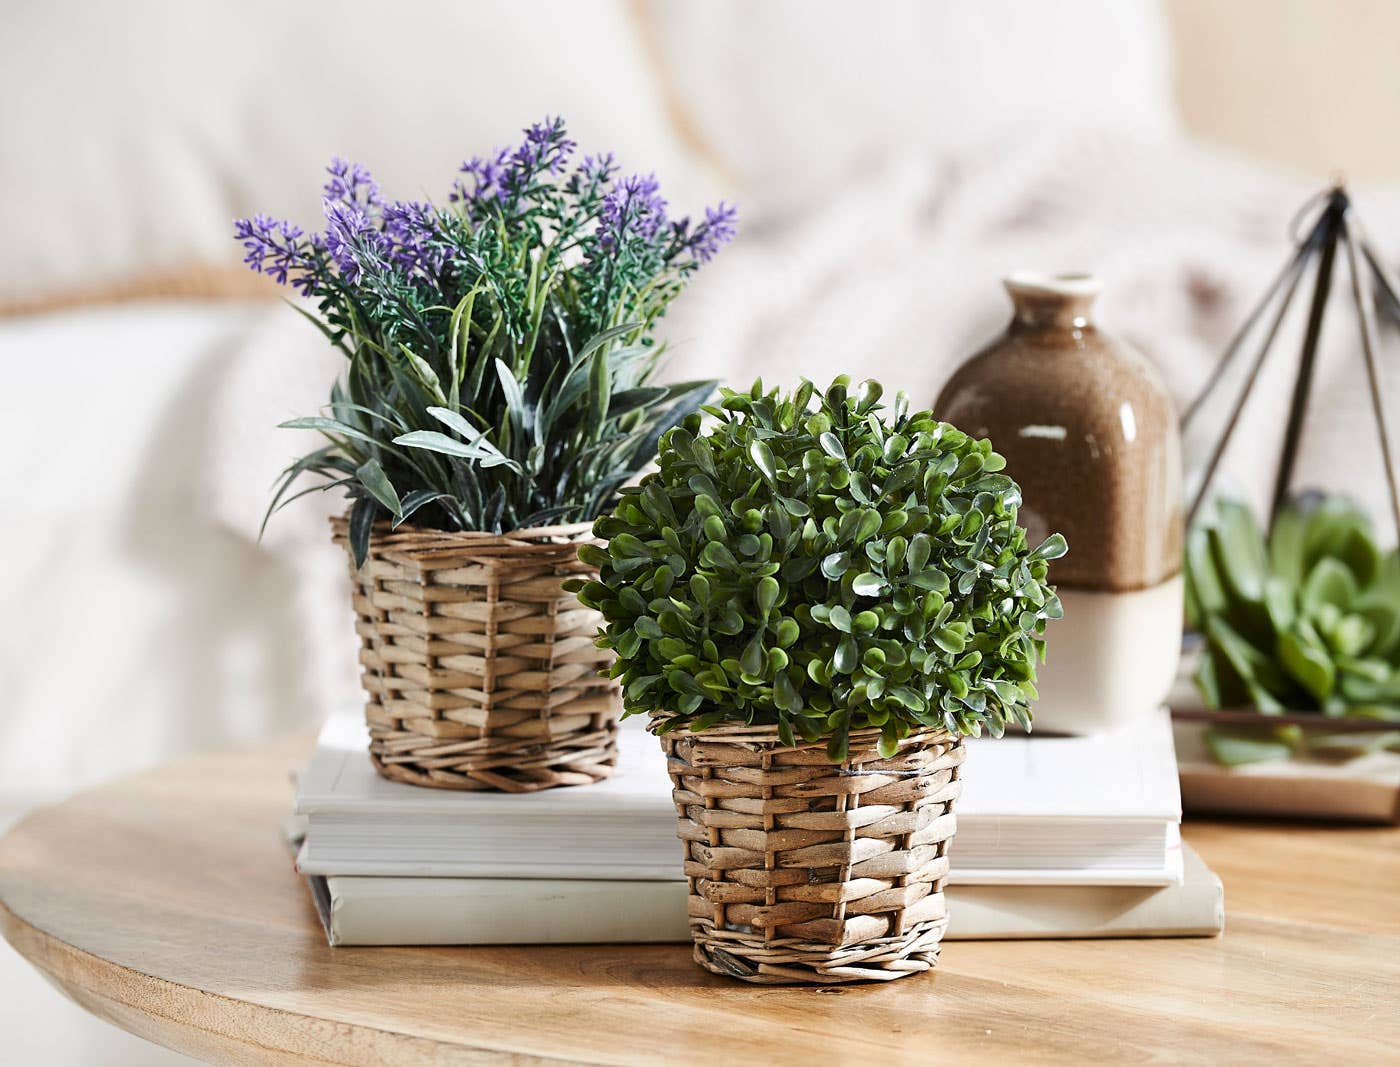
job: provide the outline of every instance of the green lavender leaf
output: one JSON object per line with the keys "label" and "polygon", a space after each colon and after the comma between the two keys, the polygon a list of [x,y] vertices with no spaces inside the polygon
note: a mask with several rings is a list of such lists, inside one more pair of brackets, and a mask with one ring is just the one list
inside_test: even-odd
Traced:
{"label": "green lavender leaf", "polygon": [[402,505],[398,494],[390,482],[378,460],[370,459],[357,469],[356,474],[358,479],[374,498],[396,517],[402,514]]}

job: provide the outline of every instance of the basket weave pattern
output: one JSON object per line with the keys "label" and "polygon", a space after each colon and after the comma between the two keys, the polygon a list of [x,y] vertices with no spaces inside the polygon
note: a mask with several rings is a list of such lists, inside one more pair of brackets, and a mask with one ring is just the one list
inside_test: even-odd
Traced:
{"label": "basket weave pattern", "polygon": [[[577,556],[577,545],[592,538],[589,525],[579,524],[494,535],[376,527],[365,565],[352,571],[372,762],[384,777],[417,785],[452,789],[527,792],[558,786],[588,784],[610,776],[615,765],[619,702],[615,683],[598,674],[612,662],[612,654],[593,645],[602,617],[561,587],[569,577],[593,573]],[[346,521],[336,518],[332,529],[337,542],[348,547]]]}
{"label": "basket weave pattern", "polygon": [[696,962],[708,970],[758,983],[828,983],[891,979],[932,968],[947,921],[942,888],[949,869],[948,849],[955,830],[953,804],[962,789],[958,771],[966,753],[960,738],[940,730],[911,735],[890,760],[876,751],[879,730],[852,733],[848,761],[831,765],[823,743],[783,746],[772,728],[737,726],[690,733],[682,727],[661,736],[673,785],[690,894],[689,913]]}

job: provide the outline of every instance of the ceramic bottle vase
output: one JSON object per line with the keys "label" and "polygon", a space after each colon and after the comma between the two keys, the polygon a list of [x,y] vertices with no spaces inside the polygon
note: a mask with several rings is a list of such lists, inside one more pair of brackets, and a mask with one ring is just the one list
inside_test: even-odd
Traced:
{"label": "ceramic bottle vase", "polygon": [[1112,728],[1161,705],[1177,670],[1183,613],[1181,459],[1176,417],[1171,401],[1149,363],[1125,344],[1097,329],[1089,313],[1101,283],[1088,275],[1015,275],[1005,280],[1015,311],[1006,332],[960,367],[939,394],[934,414],[979,437],[989,437],[1024,492],[1020,515],[1033,545],[1055,530],[1066,536],[1070,553],[1050,566],[1066,615],[1049,630],[1046,662],[1039,673],[1035,728],[1051,732],[1088,733]]}

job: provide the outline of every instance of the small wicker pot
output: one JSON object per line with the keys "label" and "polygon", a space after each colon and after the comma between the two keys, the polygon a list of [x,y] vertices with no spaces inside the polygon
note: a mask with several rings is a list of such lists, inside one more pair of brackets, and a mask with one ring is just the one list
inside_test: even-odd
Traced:
{"label": "small wicker pot", "polygon": [[[598,674],[612,662],[612,654],[593,645],[602,617],[562,588],[565,579],[594,572],[577,558],[577,546],[592,538],[589,524],[520,530],[503,535],[376,527],[367,560],[358,570],[351,565],[372,761],[384,778],[435,788],[523,792],[596,782],[611,775],[616,762],[616,731],[620,708],[616,684]],[[333,519],[333,537],[348,550],[347,522]]]}
{"label": "small wicker pot", "polygon": [[890,760],[878,756],[879,730],[852,733],[848,761],[831,765],[824,743],[783,746],[773,728],[735,726],[692,733],[682,727],[661,736],[672,780],[689,887],[689,911],[696,963],[712,972],[761,984],[830,983],[893,979],[933,967],[947,923],[943,887],[949,868],[948,849],[955,830],[953,804],[962,789],[958,773],[966,752],[959,737],[938,730],[911,735]]}

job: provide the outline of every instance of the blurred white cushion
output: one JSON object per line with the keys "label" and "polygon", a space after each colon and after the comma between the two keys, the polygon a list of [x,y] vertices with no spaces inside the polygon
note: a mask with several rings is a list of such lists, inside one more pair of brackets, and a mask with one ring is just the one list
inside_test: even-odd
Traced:
{"label": "blurred white cushion", "polygon": [[409,0],[391,5],[365,0],[246,0],[235,4],[148,0],[94,5],[73,0],[17,0],[7,4],[0,44],[0,190],[0,226],[9,253],[0,260],[0,294],[16,299],[195,262],[236,262],[231,218],[261,211],[313,225],[319,221],[321,169],[334,153],[368,164],[390,196],[444,198],[462,158],[517,140],[520,128],[551,113],[562,113],[585,151],[615,150],[624,167],[656,171],[674,205],[697,207],[699,167],[670,129],[637,28],[622,0],[579,4],[564,0],[525,0],[486,4]]}
{"label": "blurred white cushion", "polygon": [[[279,545],[254,543],[267,488],[278,468],[303,441],[274,423],[288,414],[315,411],[339,362],[317,334],[281,305],[179,305],[172,302],[0,322],[0,363],[7,368],[7,387],[0,395],[0,447],[10,459],[0,470],[8,520],[0,530],[0,676],[6,683],[0,718],[0,800],[49,795],[158,762],[176,752],[219,747],[313,727],[335,702],[359,699],[344,558],[329,543],[324,517],[339,501],[310,499],[278,525]],[[269,345],[280,364],[265,390],[248,390],[239,373]]]}
{"label": "blurred white cushion", "polygon": [[1097,0],[938,2],[891,0],[860,5],[836,0],[710,0],[704,3],[665,2],[651,5],[669,76],[704,137],[748,184],[747,194],[766,211],[805,206],[816,195],[876,164],[918,153],[939,160],[995,138],[998,152],[1009,161],[1018,153],[1017,134],[1100,126],[1127,128],[1144,137],[1176,128],[1167,31],[1157,4]]}

